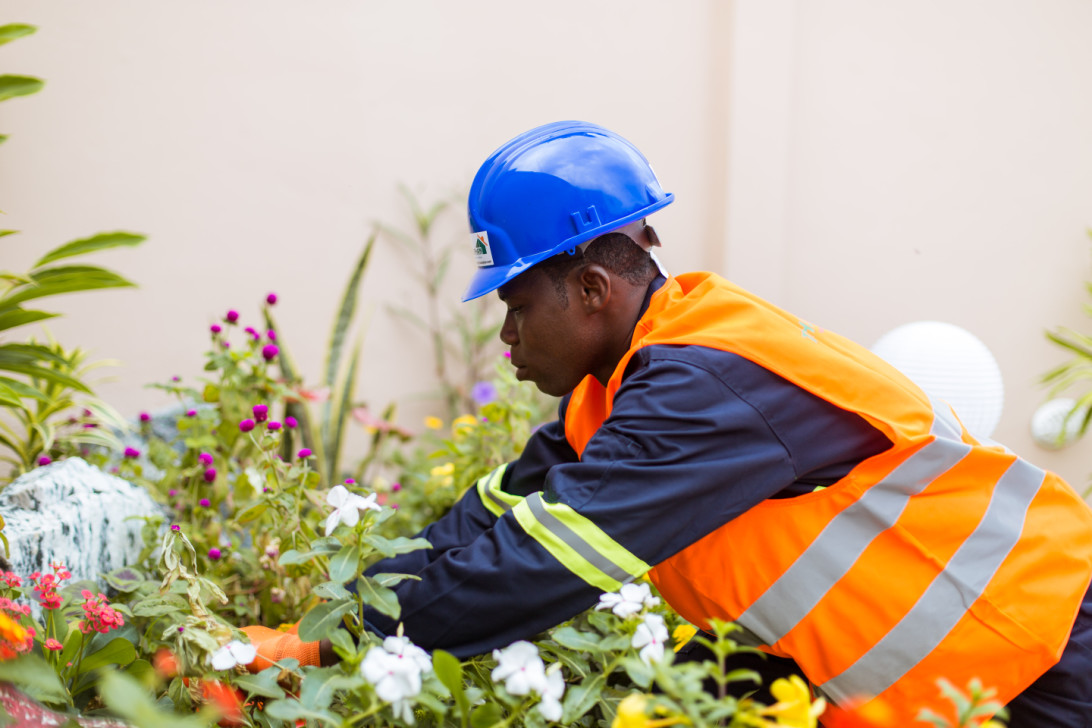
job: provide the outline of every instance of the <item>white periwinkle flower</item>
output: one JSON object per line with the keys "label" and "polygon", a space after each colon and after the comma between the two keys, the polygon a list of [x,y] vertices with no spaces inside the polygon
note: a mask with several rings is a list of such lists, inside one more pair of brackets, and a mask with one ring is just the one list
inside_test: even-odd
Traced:
{"label": "white periwinkle flower", "polygon": [[359,510],[381,510],[381,506],[376,503],[376,494],[372,493],[365,497],[352,493],[340,483],[329,490],[326,500],[328,504],[334,507],[334,511],[327,517],[325,525],[325,535],[329,537],[341,522],[352,528],[359,522]]}
{"label": "white periwinkle flower", "polygon": [[625,618],[637,613],[646,607],[653,607],[660,603],[660,599],[652,595],[649,585],[645,583],[624,583],[617,593],[606,593],[601,595],[596,609],[610,608],[617,616]]}
{"label": "white periwinkle flower", "polygon": [[639,650],[639,657],[647,664],[658,662],[663,658],[665,645],[669,635],[662,616],[655,614],[647,614],[637,627],[632,640],[632,647]]}
{"label": "white periwinkle flower", "polygon": [[240,665],[251,664],[257,655],[256,646],[236,640],[232,640],[218,649],[211,657],[211,664],[214,670],[228,670]]}
{"label": "white periwinkle flower", "polygon": [[564,694],[565,684],[561,671],[561,663],[554,663],[546,670],[544,687],[540,693],[541,701],[537,707],[541,715],[549,721],[558,722],[562,715],[562,706],[560,701]]}
{"label": "white periwinkle flower", "polygon": [[413,644],[409,639],[401,636],[392,636],[385,639],[382,646],[373,646],[366,655],[360,667],[363,677],[374,686],[377,697],[391,704],[394,714],[405,722],[413,723],[412,699],[420,693],[422,684],[421,674],[432,670],[431,659],[427,652]]}
{"label": "white periwinkle flower", "polygon": [[491,677],[494,682],[504,681],[506,690],[509,694],[518,696],[527,695],[532,691],[542,694],[546,688],[545,666],[538,654],[538,648],[531,643],[522,640],[513,643],[502,650],[494,650],[493,655],[499,664],[492,670]]}

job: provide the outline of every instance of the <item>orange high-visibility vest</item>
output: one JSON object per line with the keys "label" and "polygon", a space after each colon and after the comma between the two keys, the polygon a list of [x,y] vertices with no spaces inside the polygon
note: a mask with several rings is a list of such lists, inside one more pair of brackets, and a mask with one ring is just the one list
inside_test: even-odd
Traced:
{"label": "orange high-visibility vest", "polygon": [[1092,576],[1092,511],[1060,477],[1033,466],[1003,448],[979,443],[963,428],[946,405],[934,405],[920,389],[894,368],[856,343],[806,323],[712,274],[694,273],[672,278],[656,293],[606,387],[589,375],[573,393],[566,415],[566,437],[578,454],[611,412],[612,401],[631,356],[642,347],[656,344],[699,345],[738,354],[841,408],[858,414],[890,438],[893,447],[858,464],[847,476],[825,489],[796,497],[764,501],[653,568],[650,577],[668,603],[690,622],[705,627],[711,618],[736,621],[769,653],[793,658],[820,692],[837,703],[878,698],[911,720],[923,706],[952,716],[951,704],[940,696],[936,681],[943,677],[961,689],[975,676],[1007,703],[1059,659]]}

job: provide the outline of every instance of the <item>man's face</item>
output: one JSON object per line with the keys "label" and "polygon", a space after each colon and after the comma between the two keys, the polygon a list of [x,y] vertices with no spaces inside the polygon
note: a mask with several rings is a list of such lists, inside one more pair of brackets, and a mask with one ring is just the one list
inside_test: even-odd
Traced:
{"label": "man's face", "polygon": [[592,372],[599,343],[581,299],[581,287],[577,285],[578,273],[572,271],[566,279],[567,302],[562,301],[550,276],[533,267],[497,290],[498,295],[508,308],[500,334],[501,340],[510,347],[511,362],[516,368],[516,379],[533,381],[543,393],[560,397],[573,390],[587,374]]}

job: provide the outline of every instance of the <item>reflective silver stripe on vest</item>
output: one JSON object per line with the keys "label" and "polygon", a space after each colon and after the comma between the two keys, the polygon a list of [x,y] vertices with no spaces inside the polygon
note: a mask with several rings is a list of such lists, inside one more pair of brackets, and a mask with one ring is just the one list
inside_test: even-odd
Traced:
{"label": "reflective silver stripe on vest", "polygon": [[628,583],[640,577],[645,573],[632,574],[599,552],[578,534],[557,518],[547,511],[543,504],[540,491],[527,496],[524,502],[540,525],[549,531],[575,553],[606,575],[621,583]]}
{"label": "reflective silver stripe on vest", "polygon": [[501,497],[498,492],[507,464],[504,464],[487,475],[483,487],[479,488],[480,497],[487,497],[497,508],[489,508],[498,516],[511,509],[512,505]]}
{"label": "reflective silver stripe on vest", "polygon": [[[1022,460],[1016,460],[998,481],[989,505],[980,523],[952,556],[945,568],[933,581],[919,600],[893,628],[852,666],[839,675],[823,684],[822,689],[838,701],[861,695],[879,695],[931,652],[955,626],[981,594],[1019,539],[1029,507],[1045,479],[1044,471]],[[893,664],[892,655],[898,655],[897,664]]]}
{"label": "reflective silver stripe on vest", "polygon": [[897,521],[909,500],[965,457],[972,449],[960,441],[960,428],[945,405],[934,405],[935,416],[930,432],[936,439],[909,457],[878,483],[867,490],[857,501],[835,516],[796,560],[736,621],[760,637],[764,644],[773,644],[780,640],[807,615],[834,584],[845,575],[873,540]]}

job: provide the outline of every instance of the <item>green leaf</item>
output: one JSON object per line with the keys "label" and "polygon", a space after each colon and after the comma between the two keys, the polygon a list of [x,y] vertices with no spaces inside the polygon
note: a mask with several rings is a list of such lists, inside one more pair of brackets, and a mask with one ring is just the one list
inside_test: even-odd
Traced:
{"label": "green leaf", "polygon": [[25,24],[13,23],[0,26],[0,45],[8,43],[19,38],[33,34],[38,29],[34,26]]}
{"label": "green leaf", "polygon": [[342,297],[332,330],[327,355],[324,382],[326,386],[333,387],[340,364],[342,355],[341,350],[355,311],[359,285],[371,254],[376,238],[374,231],[367,241],[362,253],[353,269]]}
{"label": "green leaf", "polygon": [[68,257],[82,255],[102,250],[125,246],[131,247],[139,244],[145,240],[147,236],[121,231],[102,233],[90,237],[69,242],[49,252],[35,263],[33,267],[38,268],[52,262]]}
{"label": "green leaf", "polygon": [[309,720],[318,720],[333,726],[341,726],[340,718],[326,710],[309,710],[298,701],[289,699],[274,701],[267,704],[264,711],[266,715],[275,719],[292,723],[300,719]]}
{"label": "green leaf", "polygon": [[104,647],[89,655],[85,655],[79,666],[79,674],[83,674],[104,666],[111,665],[126,666],[136,658],[136,651],[132,643],[123,638],[115,638]]}
{"label": "green leaf", "polygon": [[365,534],[362,540],[388,558],[392,556],[417,550],[431,548],[431,544],[425,539],[400,537],[389,539],[371,534]]}
{"label": "green leaf", "polygon": [[564,647],[574,650],[584,652],[601,653],[602,649],[600,645],[601,640],[598,635],[580,631],[571,626],[564,626],[551,633],[551,638]]}
{"label": "green leaf", "polygon": [[12,660],[0,661],[0,681],[14,684],[29,696],[37,700],[52,704],[68,703],[67,693],[54,670],[46,661],[37,655],[28,654],[19,656]]}
{"label": "green leaf", "polygon": [[456,702],[461,717],[467,718],[469,709],[469,701],[464,690],[462,668],[460,661],[449,653],[442,650],[435,650],[432,655],[434,672],[443,684],[451,693]]}
{"label": "green leaf", "polygon": [[180,714],[161,710],[144,687],[132,677],[121,671],[109,671],[104,673],[98,685],[98,691],[104,702],[113,712],[132,724],[141,728],[202,728],[209,725],[208,716],[184,716]]}
{"label": "green leaf", "polygon": [[27,310],[17,307],[6,308],[0,312],[0,331],[6,330],[27,324],[55,317],[58,314],[34,310]]}
{"label": "green leaf", "polygon": [[470,719],[470,724],[471,728],[488,728],[496,725],[500,723],[504,715],[504,709],[499,705],[495,703],[486,703],[477,707],[471,712]]}
{"label": "green leaf", "polygon": [[365,603],[375,608],[393,619],[397,619],[400,614],[400,606],[395,592],[382,586],[371,577],[363,576],[357,580],[357,592],[362,598]]}
{"label": "green leaf", "polygon": [[339,583],[345,583],[355,578],[359,573],[360,550],[358,546],[348,544],[329,560],[329,581]]}
{"label": "green leaf", "polygon": [[330,632],[340,627],[343,615],[352,610],[355,605],[352,599],[346,600],[323,602],[312,609],[300,620],[298,633],[301,640],[307,642],[325,639]]}
{"label": "green leaf", "polygon": [[21,303],[28,300],[63,294],[108,288],[133,287],[134,284],[115,273],[95,266],[65,266],[61,267],[42,269],[31,274],[31,283],[11,288],[0,300],[0,305],[7,306]]}
{"label": "green leaf", "polygon": [[332,581],[316,585],[312,590],[313,594],[323,599],[346,599],[351,597],[351,593],[339,582]]}
{"label": "green leaf", "polygon": [[300,703],[307,709],[319,711],[329,707],[333,700],[336,689],[353,686],[356,681],[343,673],[340,667],[330,667],[311,670],[307,674],[301,685],[299,696]]}
{"label": "green leaf", "polygon": [[274,666],[253,675],[235,675],[232,681],[235,686],[250,694],[273,698],[283,698],[286,692],[277,684],[277,678],[281,671],[278,667]]}
{"label": "green leaf", "polygon": [[563,699],[563,712],[560,724],[565,725],[570,725],[590,710],[597,702],[606,684],[605,676],[598,674],[592,678],[570,687]]}
{"label": "green leaf", "polygon": [[0,101],[2,101],[19,96],[24,96],[36,93],[44,87],[44,81],[34,77],[14,75],[0,75]]}

